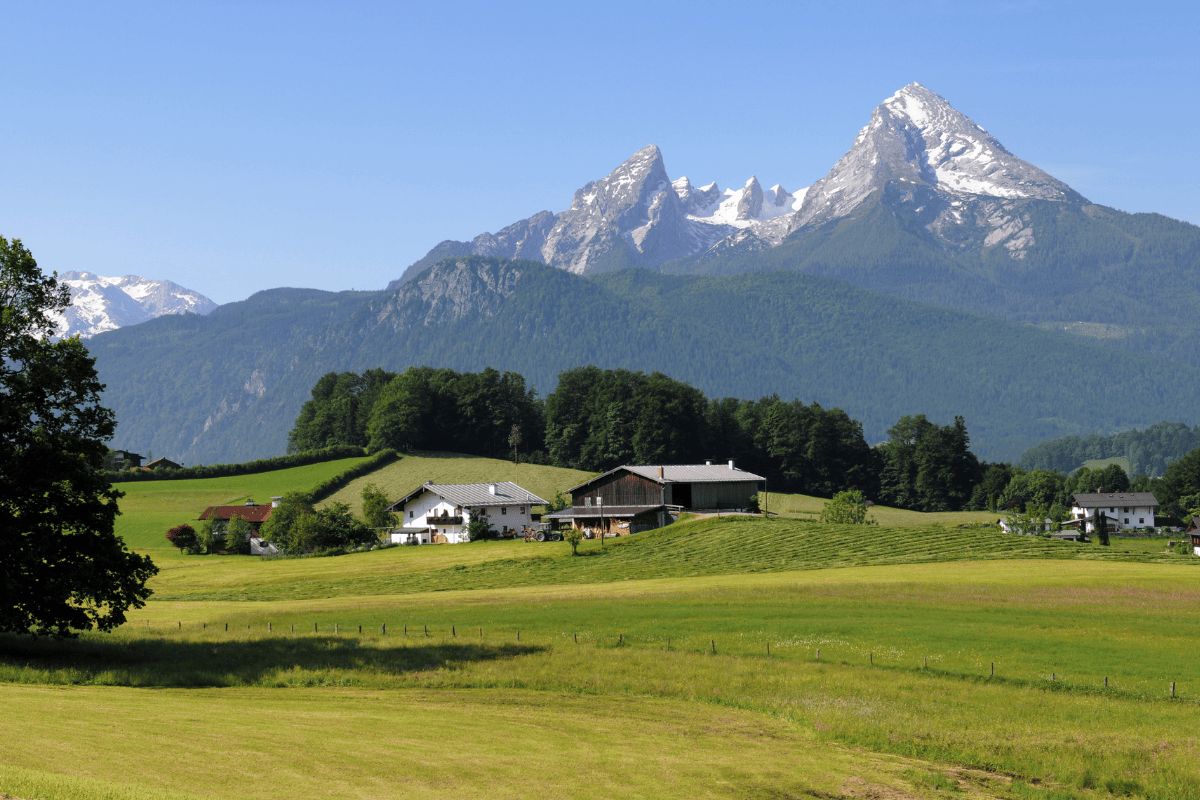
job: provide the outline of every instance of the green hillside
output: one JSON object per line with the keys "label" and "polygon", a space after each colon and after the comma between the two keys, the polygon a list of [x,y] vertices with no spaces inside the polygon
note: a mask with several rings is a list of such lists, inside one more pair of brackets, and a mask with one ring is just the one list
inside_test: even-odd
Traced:
{"label": "green hillside", "polygon": [[1200,424],[1192,427],[1182,423],[1161,422],[1140,430],[1129,430],[1107,436],[1092,434],[1084,437],[1068,436],[1039,444],[1026,451],[1020,458],[1019,466],[1026,470],[1047,469],[1069,474],[1083,465],[1093,469],[1112,463],[1120,463],[1130,477],[1138,475],[1161,476],[1170,464],[1200,446]]}
{"label": "green hillside", "polygon": [[[785,269],[846,280],[858,286],[943,307],[973,312],[1002,320],[1068,327],[1083,335],[1097,333],[1106,345],[1126,351],[1158,355],[1200,367],[1200,354],[1193,345],[1198,329],[1193,312],[1200,300],[1194,276],[1200,263],[1200,227],[1156,214],[1131,214],[1094,204],[1029,200],[1014,203],[1033,235],[1033,243],[1014,259],[1004,247],[985,247],[983,240],[991,227],[962,225],[959,239],[948,244],[933,236],[928,227],[946,204],[934,191],[891,184],[878,202],[866,204],[851,217],[813,229],[800,229],[779,247],[766,250],[722,250],[663,265],[667,273],[730,275],[747,272]],[[1078,326],[1079,321],[1103,327]]]}
{"label": "green hillside", "polygon": [[428,481],[435,483],[476,483],[509,481],[550,502],[555,495],[581,483],[590,478],[593,474],[575,470],[532,464],[515,464],[511,461],[449,453],[412,453],[366,476],[356,479],[320,504],[324,506],[334,502],[348,503],[355,513],[361,513],[361,494],[363,486],[373,483],[394,501]]}
{"label": "green hillside", "polygon": [[307,492],[319,484],[368,459],[364,457],[339,460],[257,474],[216,478],[130,482],[115,485],[126,495],[117,502],[121,513],[116,520],[115,530],[130,548],[160,550],[170,553],[174,550],[164,536],[167,529],[180,524],[198,525],[198,517],[206,507],[214,505],[240,505],[251,499],[259,503],[269,502],[272,496],[280,496],[293,491]]}
{"label": "green hillside", "polygon": [[[993,527],[896,527],[831,526],[804,520],[765,520],[751,517],[716,517],[686,522],[619,540],[585,542],[581,547],[584,558],[572,558],[567,543],[530,544],[515,541],[453,546],[463,555],[440,553],[448,547],[405,548],[320,560],[337,564],[292,567],[293,562],[277,562],[265,570],[253,559],[213,566],[220,559],[194,557],[153,583],[157,600],[290,600],[357,595],[391,595],[557,585],[587,584],[643,579],[674,578],[972,560],[1046,559],[1157,562],[1200,565],[1200,561],[1181,555],[1116,546],[1111,548],[1003,533]],[[425,568],[426,560],[436,558],[437,568]],[[462,558],[460,562],[447,565],[447,558]]]}
{"label": "green hillside", "polygon": [[[1030,445],[1059,436],[1126,429],[1166,418],[1200,421],[1200,402],[1192,389],[1200,372],[1154,358],[1127,355],[1062,334],[933,307],[797,272],[763,272],[719,278],[669,275],[633,270],[586,279],[532,262],[471,258],[460,263],[453,314],[412,282],[387,294],[323,296],[317,292],[278,306],[276,293],[265,293],[206,317],[166,317],[89,339],[101,378],[109,386],[104,399],[118,413],[118,446],[184,458],[186,463],[241,460],[283,452],[288,431],[316,380],[326,372],[380,367],[395,371],[417,363],[478,371],[488,366],[519,372],[543,394],[552,389],[559,371],[583,364],[664,372],[711,396],[758,397],[774,394],[843,409],[862,422],[869,441],[882,441],[886,429],[904,414],[923,413],[940,423],[965,415],[976,452],[988,459],[1014,459]],[[1122,392],[1093,392],[1094,376],[1115,371],[1129,378]],[[272,326],[246,325],[235,348],[229,342],[231,320],[253,320],[259,312],[271,316]]]}

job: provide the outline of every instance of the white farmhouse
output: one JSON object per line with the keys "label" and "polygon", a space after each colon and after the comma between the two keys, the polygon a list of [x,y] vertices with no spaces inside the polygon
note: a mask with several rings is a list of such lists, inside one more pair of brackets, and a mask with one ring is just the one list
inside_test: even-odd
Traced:
{"label": "white farmhouse", "polygon": [[493,529],[502,534],[520,531],[533,523],[532,505],[546,505],[547,501],[511,482],[466,484],[434,484],[428,481],[389,507],[389,511],[401,517],[403,526],[391,534],[391,542],[404,544],[459,543],[468,541],[468,526],[473,518],[485,515]]}
{"label": "white farmhouse", "polygon": [[1147,492],[1115,493],[1096,493],[1073,494],[1071,518],[1085,527],[1085,532],[1095,532],[1098,513],[1107,517],[1110,530],[1120,530],[1154,528],[1155,513],[1159,504],[1153,493]]}

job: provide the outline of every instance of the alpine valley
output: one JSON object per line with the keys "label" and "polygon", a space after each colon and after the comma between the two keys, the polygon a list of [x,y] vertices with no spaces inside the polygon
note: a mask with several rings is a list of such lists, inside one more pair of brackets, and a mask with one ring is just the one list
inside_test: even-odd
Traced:
{"label": "alpine valley", "polygon": [[1014,460],[1031,444],[1067,434],[1109,433],[1166,420],[1200,424],[1198,327],[1200,228],[1156,214],[1130,214],[1091,203],[1069,186],[1010,153],[999,141],[928,89],[913,83],[883,102],[830,173],[806,189],[763,188],[754,176],[736,191],[669,177],[659,148],[645,147],[603,179],[585,184],[562,213],[543,212],[469,241],[442,241],[382,292],[265,291],[205,315],[168,316],[97,335],[88,342],[120,423],[115,445],[197,463],[277,455],[312,385],[325,372],[430,364],[468,371],[491,367],[520,372],[543,393],[553,389],[558,371],[583,364],[663,372],[716,397],[777,395],[841,407],[863,422],[868,441],[878,441],[901,415],[923,413],[940,422],[965,415],[976,451],[984,458]]}

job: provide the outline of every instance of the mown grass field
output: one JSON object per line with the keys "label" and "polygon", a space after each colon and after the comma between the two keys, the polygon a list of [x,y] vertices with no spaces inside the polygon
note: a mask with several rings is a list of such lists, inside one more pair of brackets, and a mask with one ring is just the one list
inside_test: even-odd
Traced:
{"label": "mown grass field", "polygon": [[[999,517],[998,513],[984,511],[940,512],[929,513],[905,510],[876,505],[869,510],[868,517],[880,525],[892,527],[940,525],[954,526],[968,524],[995,523]],[[805,495],[768,492],[765,499],[767,510],[786,518],[818,520],[827,499]]]}
{"label": "mown grass field", "polygon": [[552,500],[556,494],[589,479],[594,473],[533,464],[515,464],[511,461],[449,453],[418,453],[408,454],[392,464],[354,481],[322,503],[343,502],[349,504],[355,513],[361,513],[361,494],[363,486],[372,482],[385,492],[390,499],[395,500],[430,480],[435,483],[474,483],[510,481],[548,501]]}
{"label": "mown grass field", "polygon": [[993,528],[931,524],[860,527],[734,517],[698,519],[614,542],[585,542],[577,559],[565,543],[505,542],[397,548],[334,558],[264,561],[248,557],[171,557],[152,583],[156,597],[118,632],[67,642],[27,642],[0,636],[0,791],[22,798],[368,797],[807,797],[1200,798],[1200,560],[1163,552],[1156,540],[1115,540],[1112,548],[1006,535]]}

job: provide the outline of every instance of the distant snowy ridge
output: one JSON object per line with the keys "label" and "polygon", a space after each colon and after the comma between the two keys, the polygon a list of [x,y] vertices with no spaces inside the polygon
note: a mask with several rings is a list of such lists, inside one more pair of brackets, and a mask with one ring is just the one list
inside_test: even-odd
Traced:
{"label": "distant snowy ridge", "polygon": [[668,261],[714,255],[733,249],[752,251],[775,247],[796,232],[848,217],[882,199],[885,190],[932,192],[938,202],[928,230],[945,243],[961,241],[964,228],[976,228],[985,248],[1003,246],[1011,258],[1022,259],[1036,236],[1020,206],[1029,201],[1088,203],[1077,192],[1037,167],[1014,156],[998,140],[942,98],[916,82],[897,91],[877,107],[847,153],[818,182],[790,194],[778,184],[764,191],[755,176],[739,189],[720,190],[715,183],[697,188],[685,177],[672,181],[667,175],[658,146],[644,147],[602,180],[590,182],[577,191],[568,209],[558,214],[546,211],[470,241],[444,241],[406,270],[398,285],[442,258],[475,254],[539,260],[579,274],[635,266],[654,268]]}
{"label": "distant snowy ridge", "polygon": [[68,271],[59,277],[60,282],[71,288],[72,303],[62,314],[55,317],[57,339],[78,335],[87,338],[106,331],[140,323],[162,315],[189,312],[206,315],[218,307],[211,299],[169,281],[147,279],[137,276],[106,277],[87,272]]}

